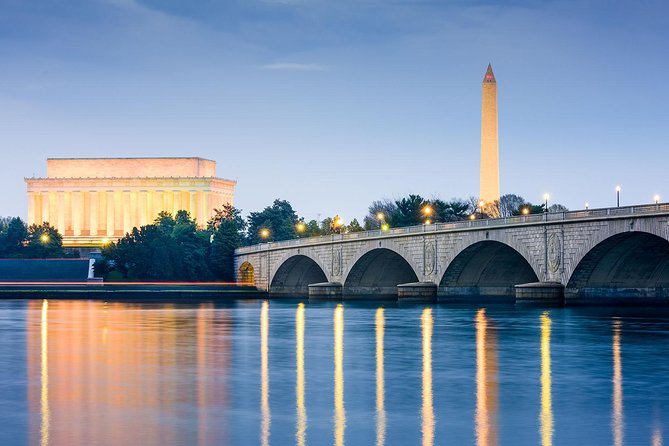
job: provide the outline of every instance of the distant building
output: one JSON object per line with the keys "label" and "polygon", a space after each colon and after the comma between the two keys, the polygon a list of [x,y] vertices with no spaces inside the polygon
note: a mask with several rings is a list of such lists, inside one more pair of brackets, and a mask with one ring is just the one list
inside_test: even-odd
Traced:
{"label": "distant building", "polygon": [[484,202],[484,206],[488,204],[492,204],[500,199],[499,164],[498,129],[497,94],[497,87],[496,80],[491,65],[489,64],[482,83],[482,104],[481,127],[481,148],[480,171],[480,192],[479,199]]}
{"label": "distant building", "polygon": [[101,246],[108,241],[121,237],[133,228],[151,223],[161,211],[174,212],[185,209],[202,227],[212,215],[214,209],[227,203],[232,204],[236,182],[216,177],[216,161],[193,157],[183,158],[51,158],[47,160],[47,178],[26,178],[28,197],[28,224],[47,222],[56,227],[63,236],[64,245],[71,247]]}

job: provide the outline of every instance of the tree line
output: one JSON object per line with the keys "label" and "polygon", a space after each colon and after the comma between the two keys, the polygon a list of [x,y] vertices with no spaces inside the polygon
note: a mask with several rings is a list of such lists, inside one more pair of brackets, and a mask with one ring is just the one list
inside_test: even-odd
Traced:
{"label": "tree line", "polygon": [[35,258],[50,258],[79,257],[79,253],[75,251],[67,253],[64,249],[62,243],[62,236],[57,230],[47,222],[40,225],[35,224],[28,226],[20,217],[0,217],[0,258],[28,259]]}

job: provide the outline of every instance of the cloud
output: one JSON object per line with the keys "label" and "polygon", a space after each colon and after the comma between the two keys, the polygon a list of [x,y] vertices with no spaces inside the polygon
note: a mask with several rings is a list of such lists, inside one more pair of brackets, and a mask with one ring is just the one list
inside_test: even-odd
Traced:
{"label": "cloud", "polygon": [[290,63],[275,63],[262,66],[263,69],[268,70],[283,70],[306,71],[324,71],[328,68],[326,66],[318,64],[312,64]]}

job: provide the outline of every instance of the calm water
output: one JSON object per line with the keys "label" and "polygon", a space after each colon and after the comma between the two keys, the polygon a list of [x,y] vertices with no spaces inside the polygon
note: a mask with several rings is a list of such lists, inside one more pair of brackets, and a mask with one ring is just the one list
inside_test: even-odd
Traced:
{"label": "calm water", "polygon": [[61,445],[256,445],[376,445],[661,445],[669,432],[669,314],[661,310],[595,309],[546,309],[505,306],[411,306],[249,301],[220,304],[115,303],[37,300],[0,302],[0,444]]}

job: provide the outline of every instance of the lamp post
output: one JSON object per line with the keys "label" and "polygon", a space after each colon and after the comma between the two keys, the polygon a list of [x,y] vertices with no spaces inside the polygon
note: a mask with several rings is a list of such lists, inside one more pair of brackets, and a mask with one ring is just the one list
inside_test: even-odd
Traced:
{"label": "lamp post", "polygon": [[656,205],[656,209],[659,209],[660,196],[657,194],[653,196],[655,204]]}
{"label": "lamp post", "polygon": [[548,201],[550,197],[551,196],[547,193],[546,192],[543,196],[544,200],[544,206],[545,204],[544,212],[548,213]]}
{"label": "lamp post", "polygon": [[297,239],[298,238],[299,238],[301,233],[302,233],[305,231],[306,227],[306,225],[302,222],[301,221],[296,224]]}
{"label": "lamp post", "polygon": [[47,244],[49,242],[49,238],[48,234],[45,233],[40,236],[40,240],[43,244]]}
{"label": "lamp post", "polygon": [[378,221],[380,231],[384,231],[383,227],[385,226],[383,225],[387,226],[385,222],[385,216],[383,212],[379,212],[376,214],[376,218]]}
{"label": "lamp post", "polygon": [[589,203],[587,202],[585,202],[585,210],[588,210],[589,208]]}
{"label": "lamp post", "polygon": [[620,207],[620,198],[621,186],[616,186],[616,191],[617,207]]}

